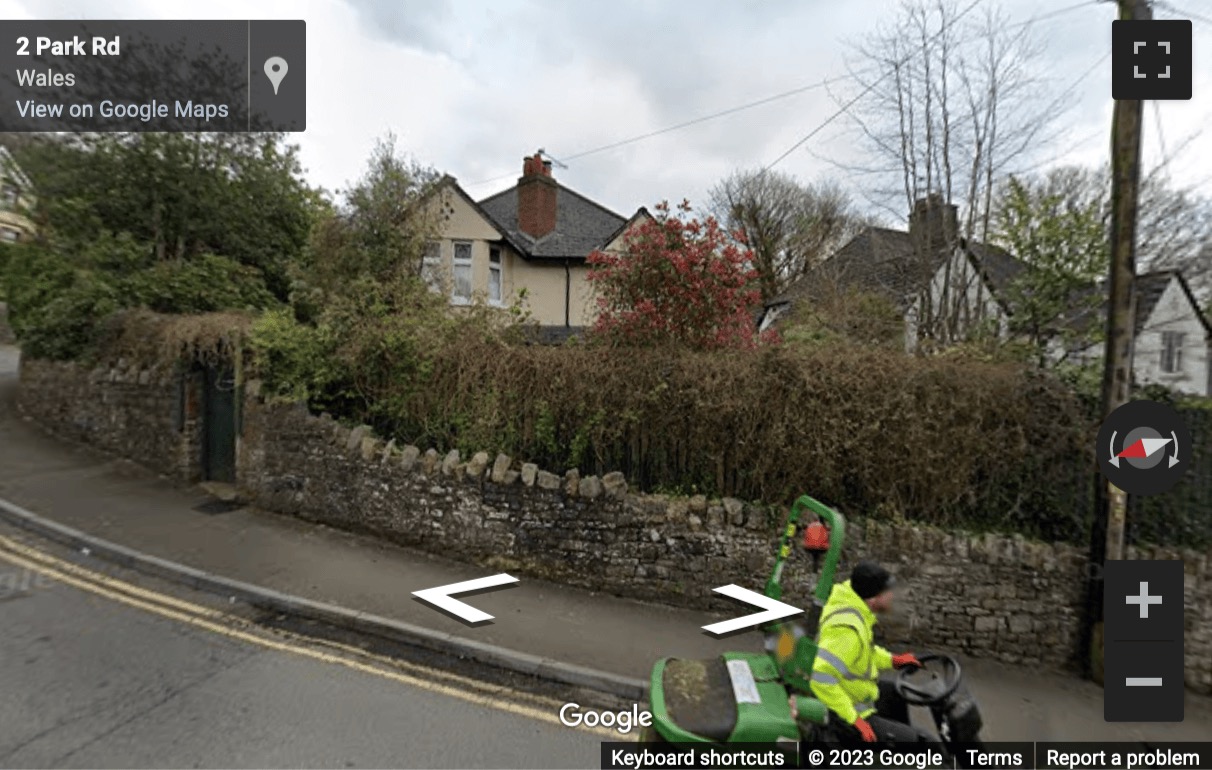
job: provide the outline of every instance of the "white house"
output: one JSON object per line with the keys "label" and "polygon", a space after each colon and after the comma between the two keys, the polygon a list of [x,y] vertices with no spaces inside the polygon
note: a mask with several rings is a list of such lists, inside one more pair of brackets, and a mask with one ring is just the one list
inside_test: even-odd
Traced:
{"label": "white house", "polygon": [[[1181,393],[1212,397],[1212,327],[1181,272],[1166,270],[1138,275],[1134,287],[1136,310],[1132,365],[1134,381],[1140,385],[1159,384]],[[930,300],[941,343],[960,339],[983,323],[1006,339],[1013,310],[1005,300],[1010,283],[1026,268],[1002,249],[982,244],[961,243],[949,261],[939,268],[931,282]],[[1104,348],[1101,343],[1083,349],[1066,351],[1058,341],[1050,346],[1051,359],[1090,364],[1103,359]],[[920,300],[913,302],[906,314],[906,338],[909,349],[916,349]],[[1105,323],[1105,312],[1089,313],[1061,321],[1076,327]]]}
{"label": "white house", "polygon": [[[906,327],[905,341],[907,352],[917,350],[920,343],[922,320],[927,317],[935,342],[944,345],[967,338],[978,328],[983,328],[1003,339],[1008,336],[1011,310],[1006,299],[1010,285],[1022,270],[1022,264],[1000,248],[960,239],[951,255],[939,266],[930,280],[928,294],[920,293],[911,300],[905,313]],[[923,300],[929,302],[925,309]]]}
{"label": "white house", "polygon": [[1162,384],[1175,391],[1212,397],[1212,328],[1183,276],[1178,271],[1162,271],[1138,277],[1136,297],[1137,307],[1133,360],[1133,374],[1139,384]]}
{"label": "white house", "polygon": [[[811,302],[823,286],[834,284],[885,296],[899,307],[904,316],[906,349],[919,350],[926,327],[934,344],[946,345],[969,338],[979,328],[1006,339],[1010,333],[1012,285],[1026,270],[1025,264],[1003,249],[958,237],[957,208],[933,196],[918,202],[910,216],[908,231],[871,227],[864,230],[816,269],[767,304],[757,321],[762,330],[778,324],[796,302]],[[1212,329],[1184,277],[1178,271],[1157,271],[1139,275],[1135,283],[1136,315],[1133,369],[1137,384],[1162,384],[1176,391],[1195,395],[1212,396]],[[1104,352],[1101,344],[1078,350],[1065,350],[1059,341],[1050,346],[1051,359],[1083,363],[1101,362]],[[1105,322],[1105,313],[1076,309],[1069,317],[1057,320],[1076,331]]]}

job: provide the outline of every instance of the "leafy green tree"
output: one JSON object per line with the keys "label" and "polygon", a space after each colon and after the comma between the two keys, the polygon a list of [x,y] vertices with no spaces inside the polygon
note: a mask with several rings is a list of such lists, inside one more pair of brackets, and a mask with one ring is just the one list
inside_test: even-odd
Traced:
{"label": "leafy green tree", "polygon": [[343,193],[341,201],[320,215],[301,259],[295,267],[290,311],[269,311],[254,325],[252,343],[265,367],[264,380],[272,391],[294,398],[305,398],[317,407],[367,420],[399,413],[398,393],[424,378],[431,351],[455,325],[444,297],[431,291],[419,273],[426,244],[437,236],[442,214],[441,197],[434,194],[439,175],[400,154],[390,134],[375,146],[364,174]]}
{"label": "leafy green tree", "polygon": [[139,267],[170,260],[188,260],[214,253],[258,270],[268,290],[283,300],[289,291],[288,265],[299,257],[307,240],[320,195],[304,182],[296,148],[284,143],[282,134],[140,133],[51,137],[19,147],[19,163],[34,182],[37,200],[34,216],[44,237],[63,250],[77,250],[104,232],[128,234],[146,247]]}
{"label": "leafy green tree", "polygon": [[395,136],[389,134],[376,144],[363,175],[344,192],[340,203],[325,210],[318,216],[294,274],[293,302],[303,318],[315,317],[317,310],[334,294],[362,293],[366,282],[394,284],[395,277],[402,275],[419,280],[425,245],[437,235],[441,213],[432,194],[440,175],[397,152]]}
{"label": "leafy green tree", "polygon": [[84,352],[104,316],[122,308],[143,307],[168,314],[268,308],[289,296],[289,266],[300,258],[320,197],[302,179],[295,149],[274,134],[152,134],[52,135],[19,144],[13,151],[34,185],[37,241],[13,246],[0,282],[9,298],[13,327],[30,355],[65,359]]}
{"label": "leafy green tree", "polygon": [[1012,282],[1007,297],[1011,310],[1011,334],[1031,344],[1041,362],[1058,343],[1065,352],[1087,347],[1097,341],[1102,325],[1095,319],[1104,299],[1098,281],[1108,271],[1109,245],[1106,223],[1106,198],[1090,182],[1089,171],[1064,167],[1037,179],[1010,178],[1004,185],[994,207],[993,241],[1020,259],[1025,267]]}

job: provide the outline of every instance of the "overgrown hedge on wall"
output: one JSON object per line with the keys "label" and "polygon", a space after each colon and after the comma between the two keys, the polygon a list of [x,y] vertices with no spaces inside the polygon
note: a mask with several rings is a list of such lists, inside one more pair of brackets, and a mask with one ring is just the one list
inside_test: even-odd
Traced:
{"label": "overgrown hedge on wall", "polygon": [[374,344],[340,345],[334,330],[302,327],[279,315],[261,324],[255,335],[260,375],[271,392],[308,399],[314,407],[417,446],[499,451],[552,468],[576,468],[589,475],[621,470],[632,483],[649,490],[726,495],[783,504],[804,491],[858,513],[951,526],[1012,531],[1053,540],[1086,541],[1090,514],[1092,426],[1066,388],[1048,377],[1017,366],[913,358],[894,352],[840,346],[810,350],[785,345],[727,355],[575,345],[556,348],[520,345],[457,327],[426,332],[413,327],[377,337]]}
{"label": "overgrown hedge on wall", "polygon": [[1130,543],[1176,544],[1198,548],[1212,547],[1212,399],[1172,403],[1182,416],[1192,434],[1192,446],[1180,452],[1181,461],[1188,463],[1187,471],[1174,488],[1160,495],[1149,497],[1130,496],[1126,535]]}
{"label": "overgrown hedge on wall", "polygon": [[[471,452],[496,451],[555,470],[576,468],[586,475],[621,471],[637,489],[729,496],[778,505],[806,492],[854,514],[888,520],[907,519],[949,528],[1011,532],[1051,541],[1088,543],[1097,475],[1092,453],[1096,420],[1065,385],[1031,368],[950,358],[927,359],[847,346],[802,347],[787,345],[725,355],[579,345],[530,347],[484,331],[482,319],[427,321],[402,316],[398,326],[339,329],[299,324],[285,314],[172,316],[133,311],[113,317],[98,330],[99,355],[149,361],[249,354],[249,371],[264,380],[268,392],[308,401],[313,411],[326,411],[350,424],[367,424],[398,442]],[[1195,441],[1188,477],[1166,496],[1131,499],[1128,535],[1131,542],[1203,547],[1212,542],[1212,410],[1176,403],[1187,416]]]}

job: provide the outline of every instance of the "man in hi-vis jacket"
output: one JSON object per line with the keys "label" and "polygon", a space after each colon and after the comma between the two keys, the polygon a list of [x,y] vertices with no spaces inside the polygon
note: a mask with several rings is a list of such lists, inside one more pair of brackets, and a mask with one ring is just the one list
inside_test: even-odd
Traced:
{"label": "man in hi-vis jacket", "polygon": [[822,611],[811,684],[814,695],[829,708],[839,739],[848,742],[924,741],[923,734],[909,724],[908,705],[896,692],[891,683],[879,681],[880,672],[921,664],[913,653],[894,654],[874,643],[874,628],[878,615],[888,612],[892,606],[895,581],[892,575],[880,565],[864,561],[855,566],[848,581],[835,585]]}

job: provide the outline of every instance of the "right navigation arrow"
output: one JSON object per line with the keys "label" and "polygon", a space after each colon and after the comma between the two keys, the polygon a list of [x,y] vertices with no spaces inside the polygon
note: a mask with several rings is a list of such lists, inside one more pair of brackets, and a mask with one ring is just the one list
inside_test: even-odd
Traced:
{"label": "right navigation arrow", "polygon": [[732,584],[713,589],[715,592],[761,608],[764,611],[701,627],[708,633],[720,636],[754,626],[761,625],[802,613],[802,610],[748,589]]}

